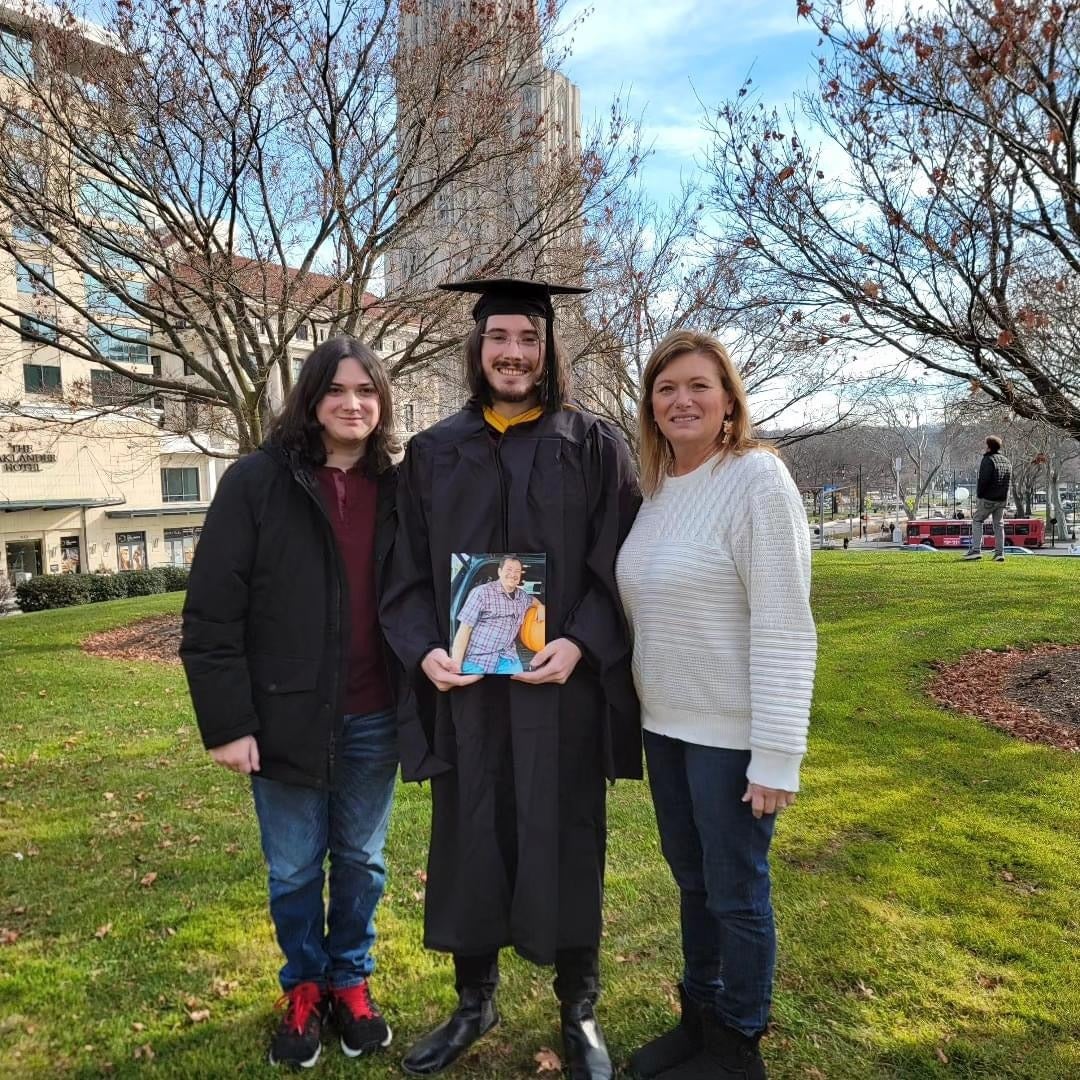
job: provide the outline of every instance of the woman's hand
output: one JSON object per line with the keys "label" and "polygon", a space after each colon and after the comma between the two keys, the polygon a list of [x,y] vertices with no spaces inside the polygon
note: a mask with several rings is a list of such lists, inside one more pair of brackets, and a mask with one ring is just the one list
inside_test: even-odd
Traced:
{"label": "woman's hand", "polygon": [[754,818],[760,818],[766,814],[774,814],[792,805],[797,797],[795,792],[763,786],[750,782],[742,799],[743,803],[750,802]]}
{"label": "woman's hand", "polygon": [[258,747],[254,736],[248,735],[208,750],[211,758],[218,764],[235,772],[246,774],[260,771],[260,763]]}

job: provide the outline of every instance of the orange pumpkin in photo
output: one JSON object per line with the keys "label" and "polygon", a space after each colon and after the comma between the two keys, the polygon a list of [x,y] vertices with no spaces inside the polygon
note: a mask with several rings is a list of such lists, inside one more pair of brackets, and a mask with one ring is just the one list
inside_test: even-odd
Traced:
{"label": "orange pumpkin in photo", "polygon": [[519,639],[524,647],[534,653],[541,651],[545,645],[545,635],[546,623],[538,617],[545,611],[543,605],[532,605],[526,613],[519,634]]}

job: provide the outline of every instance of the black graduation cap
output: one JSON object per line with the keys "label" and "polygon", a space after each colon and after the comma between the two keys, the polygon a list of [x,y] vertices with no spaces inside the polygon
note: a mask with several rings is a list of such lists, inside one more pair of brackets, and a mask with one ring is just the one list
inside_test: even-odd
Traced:
{"label": "black graduation cap", "polygon": [[495,315],[523,315],[541,318],[551,321],[555,317],[551,299],[553,295],[586,294],[592,291],[588,288],[508,278],[494,279],[477,279],[446,283],[438,287],[444,291],[480,294],[472,312],[474,319],[478,320]]}

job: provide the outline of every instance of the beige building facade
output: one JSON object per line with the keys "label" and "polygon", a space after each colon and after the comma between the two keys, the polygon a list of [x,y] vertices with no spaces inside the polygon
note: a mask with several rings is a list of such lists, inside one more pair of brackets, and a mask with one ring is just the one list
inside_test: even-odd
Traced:
{"label": "beige building facade", "polygon": [[190,563],[208,504],[226,462],[201,453],[185,439],[160,435],[142,420],[122,417],[88,419],[85,427],[76,422],[59,424],[52,418],[37,425],[26,418],[0,420],[0,570],[14,580],[41,573],[108,572]]}

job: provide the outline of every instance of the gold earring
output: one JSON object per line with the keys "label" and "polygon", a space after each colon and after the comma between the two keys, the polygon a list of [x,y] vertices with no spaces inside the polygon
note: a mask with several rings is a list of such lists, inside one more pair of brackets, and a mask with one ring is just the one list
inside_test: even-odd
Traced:
{"label": "gold earring", "polygon": [[730,441],[733,424],[732,420],[729,418],[725,418],[722,425],[722,437],[721,441],[722,445],[727,445]]}

